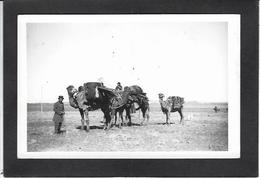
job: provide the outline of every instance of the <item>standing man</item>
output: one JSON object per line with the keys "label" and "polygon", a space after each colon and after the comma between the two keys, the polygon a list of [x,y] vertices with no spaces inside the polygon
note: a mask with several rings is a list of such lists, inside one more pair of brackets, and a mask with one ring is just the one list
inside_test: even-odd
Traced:
{"label": "standing man", "polygon": [[116,87],[115,90],[122,91],[123,89],[120,82],[118,82]]}
{"label": "standing man", "polygon": [[54,124],[55,128],[55,134],[57,134],[61,133],[61,129],[60,131],[62,124],[62,123],[64,119],[64,113],[65,115],[64,109],[63,98],[64,100],[63,96],[59,96],[58,98],[58,102],[54,103],[53,110],[55,113],[53,117]]}

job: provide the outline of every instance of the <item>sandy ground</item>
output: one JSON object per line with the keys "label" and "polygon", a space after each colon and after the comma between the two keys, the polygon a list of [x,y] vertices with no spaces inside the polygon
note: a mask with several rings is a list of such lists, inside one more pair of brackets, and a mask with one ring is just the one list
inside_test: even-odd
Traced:
{"label": "sandy ground", "polygon": [[171,114],[171,125],[165,125],[165,116],[159,111],[152,111],[150,114],[150,122],[140,125],[142,118],[139,118],[139,112],[132,114],[132,118],[133,125],[120,128],[116,127],[111,128],[108,132],[102,129],[103,125],[102,121],[103,115],[100,111],[96,111],[90,112],[90,121],[91,129],[89,133],[76,128],[81,125],[79,112],[67,112],[65,122],[62,129],[66,130],[66,133],[59,135],[53,134],[54,130],[54,126],[52,120],[53,112],[28,112],[28,152],[34,152],[57,151],[132,151],[215,151],[228,151],[228,114],[226,110],[215,113],[211,108],[200,111],[197,110],[193,111],[184,111],[185,121],[183,125],[179,123],[179,116],[176,112]]}

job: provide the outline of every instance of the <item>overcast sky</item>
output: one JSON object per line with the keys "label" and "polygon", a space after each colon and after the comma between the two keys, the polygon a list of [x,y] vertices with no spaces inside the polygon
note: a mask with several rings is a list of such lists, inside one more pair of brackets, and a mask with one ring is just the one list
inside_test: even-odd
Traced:
{"label": "overcast sky", "polygon": [[90,81],[98,81],[101,77],[107,87],[115,88],[117,82],[120,81],[123,86],[136,84],[141,86],[151,100],[158,100],[158,93],[163,93],[167,96],[182,96],[187,101],[218,102],[227,102],[227,52],[228,32],[227,23],[223,22],[162,22],[158,21],[145,23],[135,22],[128,23],[120,22],[102,22],[81,23],[27,23],[27,72],[28,102],[53,102],[57,100],[58,95],[65,95],[65,101],[68,101],[66,86],[71,85],[78,86]]}

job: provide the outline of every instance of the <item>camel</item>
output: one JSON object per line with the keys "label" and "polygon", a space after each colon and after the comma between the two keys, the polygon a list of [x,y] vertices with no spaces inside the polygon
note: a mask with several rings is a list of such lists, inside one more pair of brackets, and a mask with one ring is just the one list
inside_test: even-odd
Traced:
{"label": "camel", "polygon": [[184,99],[180,97],[176,96],[172,96],[168,97],[166,101],[163,100],[164,96],[165,98],[164,94],[160,93],[159,94],[159,104],[160,102],[162,112],[166,115],[166,124],[169,124],[170,114],[170,112],[177,112],[179,113],[181,118],[180,119],[180,123],[183,123],[183,115],[182,111],[184,102]]}
{"label": "camel", "polygon": [[[147,123],[148,122],[150,117],[149,116],[149,112],[150,110],[148,96],[147,98],[146,93],[143,92],[142,88],[136,85],[132,85],[134,86],[126,86],[123,91],[130,91],[130,94],[126,103],[122,107],[118,108],[116,108],[114,113],[113,114],[115,117],[115,125],[117,121],[117,113],[119,113],[119,118],[120,116],[123,125],[124,125],[124,121],[123,114],[124,110],[126,111],[126,115],[125,119],[129,119],[128,124],[130,127],[132,124],[131,118],[131,114],[133,110],[135,111],[140,109],[142,113],[143,119],[141,122],[141,125],[143,125],[146,119]],[[134,103],[136,103],[138,104],[138,108],[134,108]],[[121,124],[119,124],[119,127],[121,127]],[[120,120],[119,121],[120,123]]]}
{"label": "camel", "polygon": [[[137,103],[139,107],[134,110],[138,110],[140,109],[142,113],[143,119],[141,122],[141,125],[143,125],[145,121],[148,122],[150,117],[149,114],[150,110],[148,96],[147,98],[146,93],[143,92],[142,88],[137,85],[132,85],[134,86],[128,86],[124,87],[124,91],[127,90],[131,91],[130,92],[130,95],[125,105],[122,107],[116,110],[116,114],[118,111],[120,117],[122,121],[122,123],[124,123],[123,118],[123,112],[125,109],[126,113],[126,119],[128,119],[129,120],[128,125],[132,126],[131,115],[131,111],[134,103]],[[115,119],[115,124],[116,122],[116,117]]]}
{"label": "camel", "polygon": [[[68,86],[67,89],[68,94],[69,98],[69,102],[72,107],[79,110],[81,117],[81,130],[84,130],[84,125],[86,125],[86,131],[89,131],[89,121],[88,112],[94,110],[101,109],[104,114],[106,121],[110,121],[111,117],[109,107],[110,103],[108,98],[103,96],[99,90],[98,89],[101,85],[100,83],[94,82],[90,82],[85,84],[83,85],[85,86],[80,86],[78,90],[72,85]],[[108,127],[104,127],[105,130]],[[108,125],[106,122],[106,126]]]}
{"label": "camel", "polygon": [[[148,123],[150,117],[149,115],[150,109],[149,104],[149,100],[145,93],[143,92],[142,88],[137,85],[132,85],[134,86],[129,86],[131,93],[131,99],[132,103],[137,103],[139,107],[134,110],[138,110],[140,109],[142,113],[143,119],[141,122],[141,126],[145,121],[145,119]],[[131,124],[131,117],[130,113],[131,111],[131,107],[130,104],[127,112],[129,113],[128,115],[129,121],[130,126]]]}
{"label": "camel", "polygon": [[[149,115],[150,109],[148,99],[145,95],[144,93],[140,94],[134,94],[132,93],[129,97],[128,101],[127,102],[124,106],[119,108],[115,110],[115,123],[116,125],[117,117],[117,113],[119,113],[119,118],[121,118],[122,124],[122,125],[126,124],[124,122],[123,113],[125,109],[126,113],[125,119],[127,119],[129,120],[128,125],[130,126],[132,125],[131,116],[132,110],[136,111],[137,110],[141,110],[143,119],[141,122],[141,125],[143,125],[146,119],[146,122],[148,122],[150,117]],[[135,103],[136,103],[138,104],[138,108],[134,108],[133,110],[134,104]],[[121,126],[119,123],[119,127]]]}
{"label": "camel", "polygon": [[123,127],[125,124],[123,116],[124,109],[126,112],[126,114],[125,119],[129,119],[130,111],[130,109],[128,109],[132,106],[130,106],[131,104],[130,102],[132,101],[127,101],[127,103],[123,106],[114,110],[116,112],[113,114],[115,118],[115,120],[114,124],[116,125],[117,121],[117,112],[119,116],[119,119],[121,119],[121,124],[120,121],[119,121],[118,125],[120,129],[122,124]]}

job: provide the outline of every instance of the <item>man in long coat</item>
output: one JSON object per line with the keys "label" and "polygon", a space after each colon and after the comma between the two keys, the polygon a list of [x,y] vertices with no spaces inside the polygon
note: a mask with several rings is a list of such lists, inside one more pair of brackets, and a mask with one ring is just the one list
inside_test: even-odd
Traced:
{"label": "man in long coat", "polygon": [[64,100],[63,96],[59,96],[58,99],[58,100],[55,104],[54,102],[53,110],[55,113],[53,117],[55,132],[57,134],[61,133],[61,129],[60,131],[62,124],[62,123],[64,119],[64,113],[65,115],[64,109],[63,98]]}

